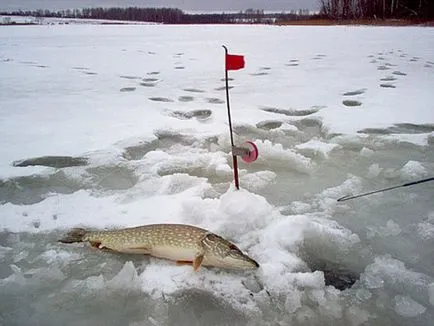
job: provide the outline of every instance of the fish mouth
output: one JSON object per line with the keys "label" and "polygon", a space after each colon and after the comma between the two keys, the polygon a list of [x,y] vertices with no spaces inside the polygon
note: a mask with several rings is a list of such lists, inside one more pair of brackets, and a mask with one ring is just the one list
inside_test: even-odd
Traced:
{"label": "fish mouth", "polygon": [[248,269],[256,269],[260,267],[259,263],[257,262],[253,259],[245,255],[242,256],[232,257],[231,257],[227,259],[228,261],[226,262],[229,269],[230,268],[243,270]]}

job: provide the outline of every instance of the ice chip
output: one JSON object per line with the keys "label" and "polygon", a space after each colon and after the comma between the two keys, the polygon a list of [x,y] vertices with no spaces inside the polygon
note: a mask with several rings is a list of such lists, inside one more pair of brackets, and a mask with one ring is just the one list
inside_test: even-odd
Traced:
{"label": "ice chip", "polygon": [[346,311],[346,315],[350,322],[350,326],[358,326],[364,324],[368,321],[370,316],[368,312],[356,306],[352,306]]}
{"label": "ice chip", "polygon": [[13,262],[16,263],[17,263],[28,257],[29,253],[27,250],[24,250],[20,252],[13,258]]}
{"label": "ice chip", "polygon": [[423,165],[419,162],[415,161],[409,161],[401,168],[400,172],[403,179],[408,180],[415,180],[419,178],[425,177],[427,174],[427,172]]}
{"label": "ice chip", "polygon": [[426,311],[426,308],[409,297],[409,296],[398,295],[394,297],[395,303],[395,312],[401,316],[406,317],[415,317],[422,314]]}
{"label": "ice chip", "polygon": [[7,255],[5,254],[9,252],[13,249],[9,247],[5,247],[0,245],[0,259],[4,258]]}
{"label": "ice chip", "polygon": [[99,290],[103,288],[105,283],[105,281],[103,275],[99,274],[101,275],[95,276],[91,276],[86,279],[86,285],[88,289],[93,290]]}
{"label": "ice chip", "polygon": [[367,301],[372,297],[372,293],[369,291],[365,289],[361,288],[356,291],[356,296],[359,300],[363,302]]}
{"label": "ice chip", "polygon": [[297,290],[293,289],[295,290],[289,292],[287,298],[286,296],[285,304],[285,308],[286,312],[290,313],[294,313],[295,312],[302,306],[301,301],[301,292]]}
{"label": "ice chip", "polygon": [[373,164],[369,167],[367,177],[370,178],[374,178],[378,177],[382,170],[384,170],[378,165],[380,164]]}
{"label": "ice chip", "polygon": [[368,289],[373,289],[382,288],[384,285],[384,280],[380,277],[376,275],[371,274],[368,272],[365,273],[361,275],[361,279],[364,283]]}
{"label": "ice chip", "polygon": [[372,156],[373,153],[374,155],[374,151],[368,148],[364,147],[363,147],[360,152],[360,155],[364,157],[368,157]]}
{"label": "ice chip", "polygon": [[297,310],[296,314],[296,318],[297,322],[301,325],[320,325],[319,320],[319,316],[315,313],[316,312],[307,306],[304,306]]}
{"label": "ice chip", "polygon": [[434,306],[434,283],[432,283],[428,286],[428,290],[429,300],[430,304]]}
{"label": "ice chip", "polygon": [[106,282],[107,287],[116,290],[137,290],[141,288],[141,282],[138,275],[133,262],[129,261],[124,264],[124,265],[120,271],[110,280]]}

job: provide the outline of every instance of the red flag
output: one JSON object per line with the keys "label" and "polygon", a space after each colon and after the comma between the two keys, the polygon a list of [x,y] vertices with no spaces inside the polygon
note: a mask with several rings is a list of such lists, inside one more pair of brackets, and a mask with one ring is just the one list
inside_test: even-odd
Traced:
{"label": "red flag", "polygon": [[226,54],[226,70],[238,70],[244,68],[245,64],[244,60],[244,56],[240,55],[236,55]]}

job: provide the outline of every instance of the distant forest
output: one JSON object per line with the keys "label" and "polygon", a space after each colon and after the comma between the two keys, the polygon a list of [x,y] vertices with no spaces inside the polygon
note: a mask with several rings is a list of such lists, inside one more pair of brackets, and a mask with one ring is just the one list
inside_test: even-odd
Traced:
{"label": "distant forest", "polygon": [[91,8],[62,10],[58,11],[43,10],[25,11],[1,12],[2,15],[25,16],[29,16],[41,18],[46,17],[89,19],[114,20],[130,21],[151,22],[170,24],[219,24],[242,23],[270,23],[278,21],[284,21],[300,19],[306,19],[309,15],[309,11],[305,10],[293,11],[290,13],[280,13],[268,14],[261,10],[249,9],[245,11],[237,13],[197,14],[188,14],[179,9],[173,8],[146,8],[131,7],[127,8]]}
{"label": "distant forest", "polygon": [[337,20],[346,19],[389,19],[393,18],[410,19],[434,19],[434,0],[320,0],[321,8],[321,14],[331,19]]}

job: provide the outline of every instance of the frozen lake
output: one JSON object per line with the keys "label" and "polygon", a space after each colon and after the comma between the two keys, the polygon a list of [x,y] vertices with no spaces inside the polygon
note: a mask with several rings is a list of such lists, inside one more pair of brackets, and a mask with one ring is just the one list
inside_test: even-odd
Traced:
{"label": "frozen lake", "polygon": [[[57,25],[0,27],[0,325],[429,325],[434,318],[434,183],[426,183],[344,202],[335,201],[343,196],[396,185],[434,176],[434,28],[407,27],[158,26]],[[206,228],[235,242],[262,266],[254,274],[203,268],[196,274],[192,268],[153,258],[102,253],[81,245],[61,245],[55,241],[72,227],[118,228],[152,223],[186,223]],[[234,191],[224,86],[224,43],[232,53],[245,55],[246,69],[230,72],[231,102],[236,145],[252,139],[259,147],[259,159],[250,165],[240,164],[241,191]]]}

